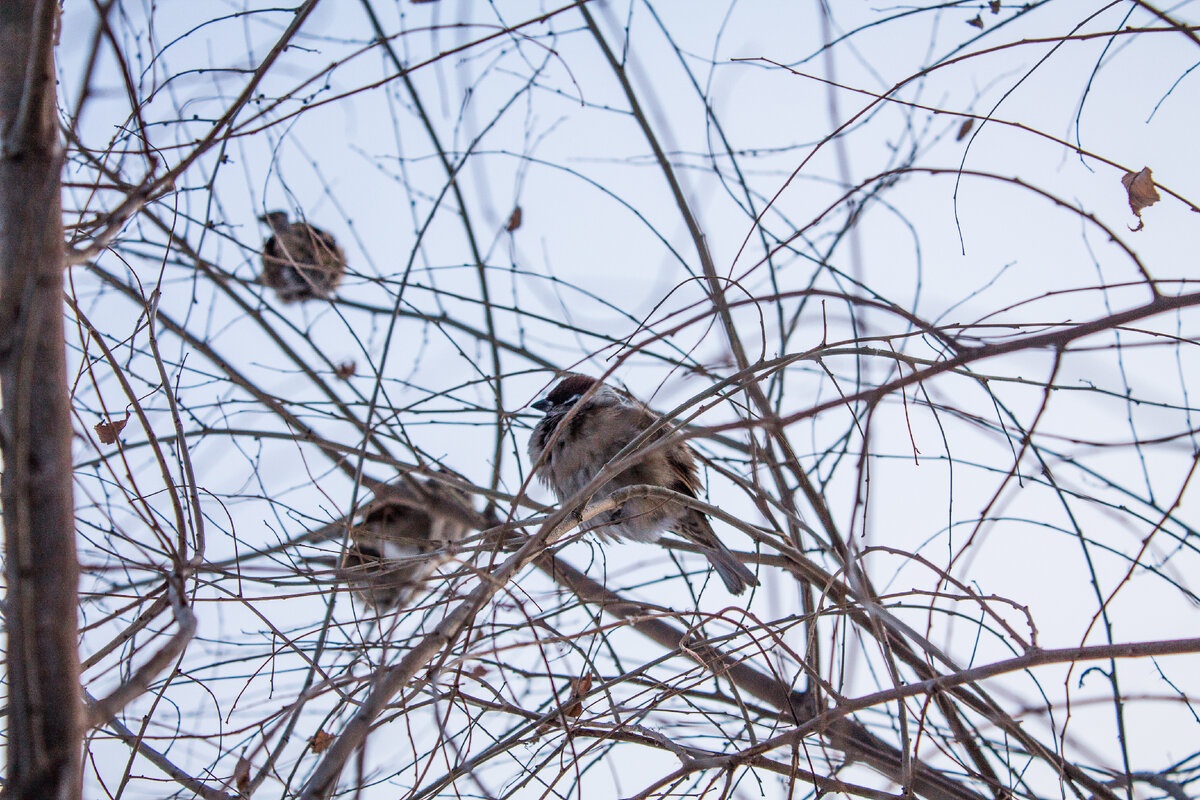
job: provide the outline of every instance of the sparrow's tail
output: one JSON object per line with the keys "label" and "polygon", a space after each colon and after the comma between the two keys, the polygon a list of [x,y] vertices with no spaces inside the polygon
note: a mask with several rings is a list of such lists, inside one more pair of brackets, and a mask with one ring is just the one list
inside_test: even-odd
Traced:
{"label": "sparrow's tail", "polygon": [[747,587],[760,585],[757,578],[728,548],[723,545],[704,516],[700,517],[701,525],[701,533],[690,536],[697,544],[705,548],[704,554],[723,582],[728,591],[734,595],[741,595]]}

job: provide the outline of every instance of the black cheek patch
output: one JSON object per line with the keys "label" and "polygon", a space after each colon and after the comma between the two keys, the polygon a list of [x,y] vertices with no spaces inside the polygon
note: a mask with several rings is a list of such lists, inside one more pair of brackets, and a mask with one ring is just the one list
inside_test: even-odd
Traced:
{"label": "black cheek patch", "polygon": [[570,421],[566,435],[569,438],[578,438],[582,434],[584,426],[587,424],[587,416],[583,413],[577,413]]}

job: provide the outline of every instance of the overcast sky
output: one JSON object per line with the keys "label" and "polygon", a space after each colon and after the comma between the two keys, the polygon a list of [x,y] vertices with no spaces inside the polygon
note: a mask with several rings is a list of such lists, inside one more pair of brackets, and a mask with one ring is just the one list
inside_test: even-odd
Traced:
{"label": "overcast sky", "polygon": [[[666,412],[735,371],[727,339],[713,320],[696,245],[622,87],[576,9],[469,1],[373,5],[397,60],[411,67],[409,91],[360,4],[322,2],[266,72],[222,145],[207,151],[124,229],[96,266],[148,294],[161,286],[160,312],[208,344],[209,354],[158,324],[207,514],[206,559],[231,558],[335,521],[367,497],[313,445],[251,435],[289,430],[262,400],[230,380],[218,357],[333,443],[359,449],[364,436],[313,379],[318,376],[386,441],[392,463],[365,462],[367,475],[388,481],[398,465],[441,463],[494,492],[506,514],[521,491],[546,504],[551,495],[526,481],[529,405],[562,369],[604,373]],[[975,344],[1094,318],[1149,301],[1142,268],[1170,295],[1194,290],[1197,217],[1184,199],[1200,199],[1196,136],[1200,51],[1193,33],[1090,34],[1162,24],[1129,3],[909,5],[782,3],[589,4],[696,216],[751,360],[832,348],[787,370],[780,411],[792,415],[947,356],[943,342],[914,332],[918,318]],[[838,406],[789,426],[790,441],[855,548],[885,545],[929,560],[878,552],[863,559],[878,592],[899,592],[895,613],[964,666],[1012,656],[1011,638],[978,635],[979,608],[945,602],[963,616],[928,612],[939,568],[1001,604],[1006,621],[1027,636],[1026,609],[1045,648],[1190,636],[1198,629],[1192,493],[1195,316],[1189,311],[1138,321],[1136,330],[1084,340],[1057,367],[1053,397],[1038,418],[1055,352],[1024,353],[975,364],[977,378],[949,374],[887,397],[870,419],[869,457],[861,463],[865,420]],[[105,166],[133,185],[146,177],[145,135],[163,171],[181,162],[242,91],[292,18],[292,10],[253,2],[120,4],[110,18],[142,106],[133,116],[111,47],[102,47],[75,131],[92,150],[114,149]],[[258,599],[258,616],[230,599],[228,577],[199,590],[200,639],[188,650],[197,665],[245,656],[250,662],[207,668],[173,697],[186,728],[230,731],[228,741],[182,746],[180,759],[205,765],[256,740],[248,725],[290,696],[307,665],[273,650],[271,628],[315,637],[329,599],[304,578],[305,558],[337,554],[336,542],[256,561],[235,591]],[[1081,762],[1120,770],[1110,685],[1083,665],[994,680],[994,691],[1016,709],[1072,694],[1071,723],[1030,711],[1024,722]],[[1198,691],[1196,657],[1121,663],[1123,691],[1160,698],[1128,704],[1130,768],[1156,772],[1196,750],[1198,717],[1179,697]],[[256,281],[265,229],[256,217],[279,208],[335,234],[351,265],[335,301],[285,306]],[[75,296],[127,368],[162,437],[173,428],[136,304],[82,266],[71,271]],[[92,533],[115,526],[137,541],[143,526],[116,498],[95,447],[79,439],[81,514],[91,522],[84,589],[101,592],[147,575],[112,569],[139,549]],[[697,606],[676,567],[658,546],[606,546],[583,537],[561,555],[614,588],[677,609]],[[92,8],[67,3],[59,53],[63,118],[74,119],[96,22]],[[848,697],[887,687],[874,652],[851,648],[820,668]],[[67,225],[114,208],[120,193],[88,190],[97,168],[74,158],[66,171]],[[751,611],[773,621],[801,612],[793,579],[764,566]],[[79,429],[128,405],[111,373],[78,382]],[[716,468],[705,470],[708,499],[755,525],[768,525],[746,494]],[[131,471],[159,514],[171,508],[149,447],[130,448]],[[1120,178],[1149,166],[1164,198],[1135,218]],[[581,779],[590,797],[641,790],[610,764]],[[694,443],[707,457],[745,477],[755,471],[737,451],[703,435]],[[714,426],[745,418],[744,395],[714,403],[692,422]],[[1026,451],[1010,480],[1021,431],[1037,417],[1047,464]],[[550,580],[528,570],[519,587],[535,605],[556,596]],[[710,582],[697,605],[718,610],[733,600]],[[336,632],[348,649],[375,634],[363,624]],[[97,599],[84,606],[85,624],[125,602]],[[769,778],[742,791],[782,797],[785,787]],[[748,536],[717,526],[735,550],[754,551]],[[274,658],[278,685],[250,675]],[[357,609],[342,595],[334,618],[352,621]],[[497,440],[496,386],[502,390],[504,435]],[[775,653],[773,665],[796,677],[800,666]],[[637,751],[651,772],[676,766]],[[1107,595],[1110,631],[1093,619]],[[1169,12],[1194,25],[1194,3]],[[802,651],[802,627],[780,635]],[[74,364],[82,363],[78,329],[71,329]],[[389,745],[372,745],[371,758],[388,761]],[[1142,564],[1123,580],[1151,531]],[[679,559],[702,580],[699,557]],[[125,442],[147,441],[132,421]],[[877,300],[870,309],[832,294]],[[485,332],[495,328],[499,370]],[[899,366],[889,348],[918,360]],[[563,651],[562,672],[580,669]]]}

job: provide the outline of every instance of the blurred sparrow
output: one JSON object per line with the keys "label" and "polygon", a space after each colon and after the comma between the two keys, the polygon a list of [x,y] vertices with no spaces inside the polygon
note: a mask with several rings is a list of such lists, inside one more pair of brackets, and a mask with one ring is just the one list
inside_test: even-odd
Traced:
{"label": "blurred sparrow", "polygon": [[[528,449],[536,474],[562,501],[574,496],[599,474],[615,455],[659,419],[644,405],[627,394],[585,375],[571,374],[562,379],[545,397],[531,405],[546,414],[533,430]],[[648,542],[657,541],[665,531],[675,532],[699,546],[732,595],[742,593],[746,587],[759,585],[753,573],[720,542],[704,513],[673,501],[647,497],[631,499],[619,508],[592,518],[602,535]],[[602,499],[622,488],[641,485],[666,488],[694,498],[700,488],[693,450],[677,436],[665,431],[654,435],[644,446],[653,450],[632,456],[633,462],[595,491],[594,499]],[[671,436],[673,441],[661,446],[663,436]],[[576,411],[565,424],[560,424],[572,409]],[[595,392],[583,402],[579,401],[595,386]]]}
{"label": "blurred sparrow", "polygon": [[362,522],[351,529],[352,540],[344,556],[342,572],[354,593],[368,606],[382,612],[404,605],[436,569],[451,558],[452,545],[460,541],[471,528],[468,521],[474,512],[467,493],[429,479],[420,482],[405,477],[397,485],[378,489],[374,500],[366,507]]}
{"label": "blurred sparrow", "polygon": [[260,282],[275,289],[280,300],[286,303],[317,298],[327,299],[342,279],[346,266],[345,256],[331,234],[304,222],[289,222],[285,211],[273,211],[259,218],[266,224],[273,234],[264,244],[262,256],[263,270]]}

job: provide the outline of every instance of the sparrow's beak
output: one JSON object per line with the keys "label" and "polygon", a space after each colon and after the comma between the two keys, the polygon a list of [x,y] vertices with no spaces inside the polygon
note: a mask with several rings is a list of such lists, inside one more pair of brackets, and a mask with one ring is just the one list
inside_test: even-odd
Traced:
{"label": "sparrow's beak", "polygon": [[548,400],[543,398],[543,399],[536,401],[531,404],[531,407],[539,411],[544,412],[548,411],[552,404]]}

